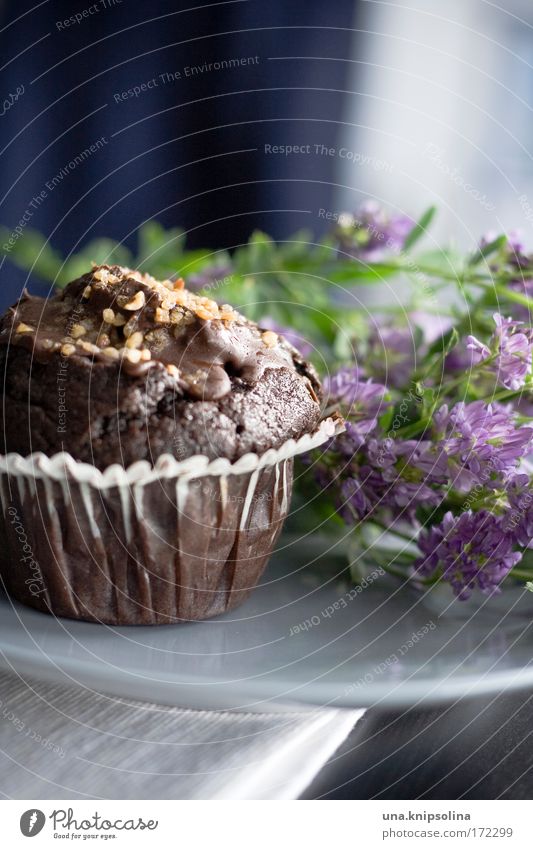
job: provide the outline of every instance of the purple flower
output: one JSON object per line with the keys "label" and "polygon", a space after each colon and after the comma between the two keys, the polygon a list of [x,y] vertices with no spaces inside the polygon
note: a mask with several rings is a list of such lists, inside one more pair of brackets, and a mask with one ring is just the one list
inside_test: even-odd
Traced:
{"label": "purple flower", "polygon": [[469,345],[465,346],[458,344],[445,356],[444,369],[445,373],[457,374],[458,373],[470,373],[476,362],[476,357],[475,353]]}
{"label": "purple flower", "polygon": [[328,406],[339,406],[347,419],[346,426],[346,432],[352,443],[351,449],[358,448],[364,441],[368,433],[376,427],[378,418],[390,405],[390,401],[384,399],[387,390],[385,386],[361,378],[360,372],[357,367],[343,367],[335,374],[326,378],[323,383],[325,394],[328,400]]}
{"label": "purple flower", "polygon": [[332,403],[341,403],[345,405],[350,406],[359,395],[361,384],[366,383],[362,379],[361,370],[356,366],[344,366],[335,373],[324,378],[323,385],[324,391]]}
{"label": "purple flower", "polygon": [[378,510],[383,512],[392,524],[399,514],[405,519],[413,519],[419,505],[437,506],[442,498],[442,490],[437,475],[423,473],[412,461],[425,452],[429,443],[388,439],[384,440],[370,439],[367,445],[351,444],[349,432],[336,440],[335,447],[337,451],[337,479],[342,480],[337,501],[340,513],[346,522],[364,518]]}
{"label": "purple flower", "polygon": [[509,533],[514,534],[518,543],[525,547],[533,548],[533,491],[529,475],[523,474],[514,477],[511,481],[507,490],[509,502],[511,508],[506,517],[505,526]]}
{"label": "purple flower", "polygon": [[483,401],[476,401],[469,404],[460,401],[451,411],[444,404],[434,416],[435,450],[438,462],[447,459],[449,477],[453,487],[461,491],[469,491],[472,487],[480,484],[489,488],[500,486],[516,468],[518,462],[529,450],[533,436],[533,429],[516,426],[512,412],[498,404],[487,404]]}
{"label": "purple flower", "polygon": [[[492,273],[497,274],[501,266],[507,275],[515,271],[516,275],[508,284],[510,289],[533,299],[533,256],[525,252],[520,233],[512,230],[507,236],[507,242],[499,254],[496,261],[492,261],[492,257],[488,258]],[[532,319],[531,311],[528,307],[512,302],[508,307],[516,318],[531,323]],[[496,234],[489,233],[480,241],[481,248],[495,239]]]}
{"label": "purple flower", "polygon": [[505,387],[515,391],[523,386],[532,371],[533,343],[533,328],[524,326],[522,322],[504,318],[499,314],[495,314],[494,319],[496,327],[488,347],[472,336],[468,337],[468,348],[474,352],[475,361],[479,363],[487,361],[491,370],[496,372],[498,381]]}
{"label": "purple flower", "polygon": [[397,253],[402,249],[408,234],[414,226],[414,222],[405,215],[390,215],[376,202],[368,199],[353,215],[345,214],[339,218],[339,226],[335,229],[341,255],[348,255],[361,260],[372,262],[378,261],[387,255],[393,253]]}
{"label": "purple flower", "polygon": [[[506,256],[512,257],[517,261],[523,260],[527,262],[527,258],[524,252],[524,247],[522,239],[522,231],[516,230],[511,230],[506,236],[507,240],[503,249]],[[498,239],[499,233],[493,231],[489,231],[482,236],[478,246],[482,249]]]}
{"label": "purple flower", "polygon": [[504,530],[502,518],[484,510],[475,513],[467,510],[457,517],[448,511],[443,518],[442,523],[422,532],[417,543],[423,555],[416,563],[416,571],[421,576],[439,578],[450,583],[456,595],[461,599],[467,599],[475,588],[479,588],[485,595],[500,592],[500,584],[512,568],[520,561],[522,553],[513,551],[513,536]]}
{"label": "purple flower", "polygon": [[[533,277],[526,277],[519,279],[510,281],[509,286],[510,289],[533,300]],[[529,324],[533,321],[533,313],[529,306],[513,303],[507,308],[512,310],[515,317]]]}
{"label": "purple flower", "polygon": [[232,267],[228,264],[221,264],[208,267],[187,277],[187,287],[192,290],[207,289],[215,289],[227,282],[233,272]]}
{"label": "purple flower", "polygon": [[363,518],[369,514],[372,508],[372,505],[366,492],[366,488],[358,477],[350,477],[341,483],[338,501],[338,506],[339,514],[347,524],[351,524],[355,520]]}
{"label": "purple flower", "polygon": [[395,506],[408,507],[408,513],[413,515],[417,506],[422,503],[431,506],[439,504],[442,497],[439,487],[445,480],[442,470],[433,462],[424,462],[431,448],[431,443],[426,441],[404,440],[390,438],[383,440],[373,439],[369,441],[367,452],[368,458],[374,467],[379,469],[382,478],[387,487],[386,500]]}
{"label": "purple flower", "polygon": [[301,335],[293,328],[280,325],[271,317],[267,316],[261,319],[261,328],[274,331],[284,337],[304,358],[313,352],[313,346]]}
{"label": "purple flower", "polygon": [[330,403],[336,403],[342,405],[348,416],[357,415],[364,413],[365,417],[374,417],[384,411],[390,402],[383,400],[387,391],[386,387],[371,380],[362,378],[359,368],[345,366],[334,374],[325,378],[323,383],[325,392],[329,399]]}
{"label": "purple flower", "polygon": [[401,388],[407,383],[415,367],[416,345],[412,329],[405,327],[396,328],[389,326],[385,326],[373,331],[368,340],[368,349],[365,361],[365,369],[380,381],[392,387]]}
{"label": "purple flower", "polygon": [[[382,446],[388,446],[395,459],[396,466],[399,467],[401,460],[401,466],[404,476],[413,481],[420,481],[441,486],[448,482],[448,469],[446,458],[441,454],[435,454],[434,445],[430,440],[393,440],[389,438],[383,441]],[[386,454],[382,448],[380,452],[381,463],[386,466]]]}
{"label": "purple flower", "polygon": [[362,379],[358,367],[342,367],[338,372],[326,378],[323,383],[328,406],[340,408],[346,418],[346,431],[332,441],[328,449],[314,467],[314,476],[322,490],[337,484],[337,501],[341,515],[347,521],[354,521],[354,515],[361,516],[367,513],[371,505],[370,501],[362,492],[356,455],[365,443],[370,433],[376,428],[379,416],[391,402],[384,399],[386,388],[369,380]]}

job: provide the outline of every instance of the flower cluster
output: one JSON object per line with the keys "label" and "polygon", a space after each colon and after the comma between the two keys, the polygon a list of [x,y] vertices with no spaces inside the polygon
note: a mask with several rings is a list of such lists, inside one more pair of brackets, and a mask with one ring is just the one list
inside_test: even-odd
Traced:
{"label": "flower cluster", "polygon": [[516,425],[514,412],[497,404],[475,401],[469,404],[458,402],[450,411],[445,403],[435,414],[433,419],[434,451],[438,462],[443,461],[447,464],[447,475],[451,486],[461,492],[468,492],[480,483],[487,489],[500,488],[516,469],[518,461],[527,453],[531,445],[533,430],[527,427]]}
{"label": "flower cluster", "polygon": [[525,548],[531,548],[533,544],[533,488],[530,476],[526,474],[516,475],[512,480],[508,488],[508,494],[510,509],[506,516],[505,528],[508,533],[514,534],[519,544]]}
{"label": "flower cluster", "polygon": [[388,254],[401,252],[406,238],[415,223],[405,215],[389,215],[377,202],[370,200],[362,204],[353,215],[347,214],[340,217],[336,233],[340,254],[371,262],[381,261]]}
{"label": "flower cluster", "polygon": [[391,388],[401,389],[407,384],[416,366],[417,353],[419,357],[421,352],[417,350],[416,335],[409,327],[396,327],[386,323],[381,323],[380,329],[373,329],[369,335],[364,354],[365,371]]}
{"label": "flower cluster", "polygon": [[[492,269],[495,274],[506,271],[510,272],[509,287],[512,291],[530,298],[533,298],[533,255],[526,253],[519,234],[511,231],[503,249],[495,264],[492,265]],[[533,313],[530,307],[523,305],[518,305],[515,301],[512,305],[514,316],[528,324],[533,324]]]}
{"label": "flower cluster", "polygon": [[[321,487],[332,498],[339,514],[359,532],[364,521],[407,541],[411,559],[402,551],[406,577],[412,576],[417,586],[442,581],[449,583],[457,597],[465,600],[476,589],[486,594],[497,592],[509,573],[533,581],[533,499],[533,336],[528,299],[533,296],[533,255],[528,255],[516,235],[484,238],[462,273],[462,286],[471,274],[474,282],[487,282],[485,293],[468,301],[469,312],[445,320],[434,334],[431,320],[413,310],[407,323],[374,320],[378,326],[352,341],[358,356],[358,365],[347,363],[325,381],[329,409],[339,408],[346,419],[346,429],[312,465]],[[403,216],[389,216],[373,203],[368,203],[335,230],[340,253],[359,263],[379,262],[404,254],[407,235],[412,244],[413,223]],[[505,303],[506,315],[491,311],[491,285],[497,288],[498,301]]]}
{"label": "flower cluster", "polygon": [[485,595],[500,591],[500,584],[510,571],[521,559],[521,553],[513,549],[514,543],[512,535],[504,529],[504,520],[486,510],[475,512],[468,510],[457,516],[449,512],[445,514],[441,523],[421,533],[418,543],[423,555],[417,563],[417,575],[441,579],[450,583],[459,599],[468,599],[475,588],[479,588]]}
{"label": "flower cluster", "polygon": [[468,337],[468,348],[473,351],[473,362],[485,364],[496,376],[499,383],[509,389],[517,390],[524,386],[532,371],[533,345],[533,328],[524,326],[523,322],[504,317],[495,313],[494,318],[496,329],[488,345],[481,342],[472,335]]}
{"label": "flower cluster", "polygon": [[380,432],[379,421],[387,412],[391,406],[386,387],[363,377],[358,369],[345,367],[325,381],[325,385],[329,407],[338,407],[346,418],[346,430],[333,444],[323,461],[315,466],[315,472],[321,485],[325,483],[324,467],[326,467],[329,487],[334,483],[337,489],[336,503],[341,514],[346,520],[357,521],[379,511],[403,508],[411,515],[419,503],[436,503],[439,494],[432,488],[438,475],[422,470],[431,443],[387,438]]}
{"label": "flower cluster", "polygon": [[[325,381],[329,408],[339,408],[346,418],[346,429],[313,466],[317,482],[331,494],[340,517],[357,528],[366,520],[373,521],[381,528],[411,527],[412,540],[418,540],[420,555],[413,563],[413,573],[418,580],[448,582],[460,600],[468,597],[476,587],[486,594],[498,591],[501,582],[522,558],[524,549],[533,544],[533,490],[529,476],[520,470],[533,448],[533,428],[522,422],[515,407],[483,399],[432,404],[427,420],[417,408],[402,428],[404,418],[396,412],[403,408],[392,390],[363,375],[360,368],[344,366]],[[530,340],[530,330],[496,316],[495,338],[487,346],[477,343],[492,367],[500,356],[507,367],[506,375],[517,374],[515,363],[508,364],[504,337],[518,335]],[[521,374],[522,386],[527,382],[531,371]],[[417,431],[417,415],[420,420],[416,439],[408,431]]]}

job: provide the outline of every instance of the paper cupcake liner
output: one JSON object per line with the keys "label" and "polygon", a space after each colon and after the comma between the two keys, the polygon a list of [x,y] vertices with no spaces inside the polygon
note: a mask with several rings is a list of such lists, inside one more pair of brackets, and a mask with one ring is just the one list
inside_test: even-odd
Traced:
{"label": "paper cupcake liner", "polygon": [[290,506],[294,457],[328,441],[341,427],[335,418],[328,418],[313,432],[260,455],[248,454],[233,463],[223,458],[212,461],[202,455],[179,461],[165,454],[152,466],[144,460],[125,468],[114,464],[103,472],[62,452],[49,458],[42,454],[0,456],[0,496],[3,520],[0,524],[0,574],[7,592],[16,600],[56,615],[116,625],[133,624],[159,624],[210,618],[233,608],[246,599],[261,577]]}

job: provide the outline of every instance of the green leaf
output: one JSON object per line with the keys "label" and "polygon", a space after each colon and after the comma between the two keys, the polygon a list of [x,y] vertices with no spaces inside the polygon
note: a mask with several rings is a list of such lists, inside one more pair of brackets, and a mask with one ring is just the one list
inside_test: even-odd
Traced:
{"label": "green leaf", "polygon": [[138,249],[134,264],[143,271],[153,274],[157,276],[162,271],[167,274],[174,273],[180,264],[185,245],[185,235],[182,229],[174,228],[167,230],[157,221],[149,221],[142,225],[138,232]]}
{"label": "green leaf", "polygon": [[374,285],[378,282],[382,282],[391,276],[402,272],[403,270],[396,262],[385,263],[363,264],[356,260],[348,262],[340,262],[333,266],[323,267],[316,271],[328,281],[332,283],[341,283],[363,285]]}
{"label": "green leaf", "polygon": [[405,239],[403,249],[406,251],[410,250],[413,246],[427,231],[436,213],[436,206],[431,206],[426,210],[418,221],[414,226]]}
{"label": "green leaf", "polygon": [[[27,227],[21,236],[8,251],[4,252],[6,259],[25,271],[28,271],[51,283],[55,282],[62,266],[62,256],[54,250],[48,241],[41,234]],[[6,227],[0,227],[0,244],[7,244],[12,234]]]}
{"label": "green leaf", "polygon": [[121,245],[110,239],[100,238],[91,241],[79,252],[66,259],[58,275],[57,285],[61,287],[80,276],[90,271],[92,264],[113,264],[129,266],[132,262],[132,257],[130,252],[125,246]]}
{"label": "green leaf", "polygon": [[506,235],[500,235],[495,239],[478,249],[469,259],[467,263],[469,267],[475,266],[492,254],[496,253],[506,245],[508,240]]}
{"label": "green leaf", "polygon": [[303,229],[298,231],[290,238],[284,241],[279,244],[279,252],[285,266],[296,261],[308,261],[313,247],[314,238],[311,230]]}
{"label": "green leaf", "polygon": [[276,246],[272,239],[267,235],[260,231],[256,231],[251,235],[247,247],[239,249],[238,254],[239,258],[244,266],[238,265],[238,270],[247,273],[260,273],[268,270],[272,270],[275,266]]}
{"label": "green leaf", "polygon": [[335,336],[333,344],[333,352],[336,359],[340,362],[348,362],[353,359],[353,343],[348,333],[343,329],[339,329]]}
{"label": "green leaf", "polygon": [[[217,268],[224,268],[231,265],[231,259],[229,255],[226,251],[210,251],[203,249],[196,249],[198,250],[187,251],[179,258],[179,262],[176,267],[176,273],[182,276],[186,279],[189,275],[210,269]],[[222,277],[227,276],[224,273]]]}

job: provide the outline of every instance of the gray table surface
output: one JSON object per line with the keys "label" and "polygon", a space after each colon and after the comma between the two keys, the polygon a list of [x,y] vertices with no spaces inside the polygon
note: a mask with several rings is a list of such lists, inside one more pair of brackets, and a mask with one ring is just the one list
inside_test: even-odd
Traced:
{"label": "gray table surface", "polygon": [[381,712],[369,710],[347,740],[304,793],[303,798],[344,799],[533,799],[533,691],[518,693],[463,700],[452,706],[444,705],[433,709],[396,712]]}

